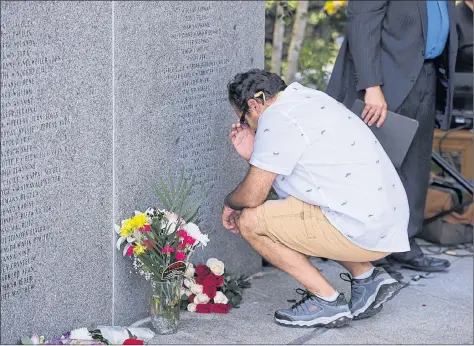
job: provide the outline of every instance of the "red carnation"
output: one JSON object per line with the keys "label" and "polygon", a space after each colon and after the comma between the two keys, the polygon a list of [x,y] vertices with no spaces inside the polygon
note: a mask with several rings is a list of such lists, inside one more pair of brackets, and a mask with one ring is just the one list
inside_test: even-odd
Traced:
{"label": "red carnation", "polygon": [[213,312],[220,314],[227,314],[232,307],[230,304],[214,304],[213,308]]}
{"label": "red carnation", "polygon": [[130,338],[125,340],[124,339],[123,345],[144,345],[144,341],[142,340]]}
{"label": "red carnation", "polygon": [[211,299],[213,299],[215,297],[216,293],[217,290],[215,286],[203,286],[203,293],[204,293]]}
{"label": "red carnation", "polygon": [[188,298],[188,302],[193,303],[194,303],[195,294],[191,294]]}
{"label": "red carnation", "polygon": [[222,276],[218,276],[212,273],[211,273],[204,278],[202,286],[209,286],[220,287],[224,283],[224,279]]}
{"label": "red carnation", "polygon": [[198,276],[205,277],[212,273],[211,272],[208,266],[206,265],[201,264],[201,265],[196,266],[195,271],[196,275]]}
{"label": "red carnation", "polygon": [[198,304],[196,307],[196,312],[199,313],[211,313],[213,310],[212,304],[206,303],[208,304]]}

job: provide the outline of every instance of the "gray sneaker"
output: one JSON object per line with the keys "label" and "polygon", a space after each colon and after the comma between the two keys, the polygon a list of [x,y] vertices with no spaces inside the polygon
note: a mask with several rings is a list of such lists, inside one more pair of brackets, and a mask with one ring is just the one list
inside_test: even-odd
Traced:
{"label": "gray sneaker", "polygon": [[343,294],[340,294],[336,301],[332,302],[325,301],[305,290],[297,289],[297,292],[303,295],[303,298],[289,309],[282,309],[275,312],[275,321],[280,324],[290,326],[309,327],[322,326],[328,328],[341,327],[350,323],[352,319],[352,315],[347,302]]}
{"label": "gray sneaker", "polygon": [[351,282],[351,298],[349,305],[354,320],[358,320],[370,317],[375,315],[381,311],[384,303],[392,299],[404,286],[390,276],[385,270],[386,269],[376,267],[369,278],[357,280],[352,278],[349,274],[345,273],[340,274],[341,279],[345,281]]}

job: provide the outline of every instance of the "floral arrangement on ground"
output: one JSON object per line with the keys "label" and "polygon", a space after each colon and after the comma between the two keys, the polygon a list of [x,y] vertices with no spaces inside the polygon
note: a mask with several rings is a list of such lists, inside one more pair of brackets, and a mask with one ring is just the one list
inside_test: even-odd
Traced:
{"label": "floral arrangement on ground", "polygon": [[101,326],[96,329],[92,330],[85,328],[80,328],[69,331],[59,337],[48,340],[43,336],[34,335],[30,337],[25,337],[21,338],[21,345],[36,345],[40,344],[47,345],[143,345],[149,341],[154,337],[155,333],[147,328],[127,327],[129,328],[106,326]]}
{"label": "floral arrangement on ground", "polygon": [[242,300],[242,296],[243,290],[250,287],[250,278],[244,276],[236,277],[226,271],[224,263],[216,258],[211,258],[204,264],[200,264],[194,267],[193,263],[188,263],[184,276],[183,285],[181,292],[181,309],[199,313],[210,313],[227,314],[231,308],[238,308]]}

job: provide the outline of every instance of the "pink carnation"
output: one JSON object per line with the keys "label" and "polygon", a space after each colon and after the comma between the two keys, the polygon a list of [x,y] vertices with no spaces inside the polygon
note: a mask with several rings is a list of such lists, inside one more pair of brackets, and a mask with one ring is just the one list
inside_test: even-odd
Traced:
{"label": "pink carnation", "polygon": [[182,229],[180,230],[177,232],[176,232],[179,237],[182,238],[186,238],[188,236],[186,231]]}
{"label": "pink carnation", "polygon": [[175,254],[176,260],[181,261],[185,260],[188,257],[182,252],[176,252],[176,256]]}
{"label": "pink carnation", "polygon": [[190,236],[186,236],[184,240],[186,244],[192,245],[194,244],[196,240],[192,237]]}
{"label": "pink carnation", "polygon": [[184,242],[179,242],[177,246],[178,249],[182,250],[186,248],[186,243]]}
{"label": "pink carnation", "polygon": [[151,226],[147,224],[145,224],[144,227],[140,228],[139,231],[142,232],[149,232],[151,230]]}
{"label": "pink carnation", "polygon": [[174,251],[173,247],[168,245],[169,246],[162,247],[164,248],[160,251],[164,254],[170,253],[174,252]]}
{"label": "pink carnation", "polygon": [[134,247],[135,246],[129,246],[126,252],[127,255],[131,257],[133,255]]}

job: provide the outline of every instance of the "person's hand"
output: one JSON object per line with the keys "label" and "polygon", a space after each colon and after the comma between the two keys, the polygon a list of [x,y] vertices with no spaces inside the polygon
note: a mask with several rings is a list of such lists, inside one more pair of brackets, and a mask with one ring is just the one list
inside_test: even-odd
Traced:
{"label": "person's hand", "polygon": [[222,222],[224,227],[231,232],[235,234],[239,233],[239,230],[237,226],[237,220],[240,215],[241,212],[235,210],[231,208],[226,205],[225,204],[223,209],[222,216]]}
{"label": "person's hand", "polygon": [[382,91],[380,86],[375,86],[366,89],[365,98],[365,102],[366,106],[363,111],[362,115],[363,121],[371,127],[377,121],[377,128],[381,127],[385,120],[387,115],[387,105]]}
{"label": "person's hand", "polygon": [[252,155],[254,146],[255,134],[251,128],[247,126],[242,126],[239,122],[232,125],[232,128],[229,137],[235,149],[240,156],[248,161],[249,161]]}

